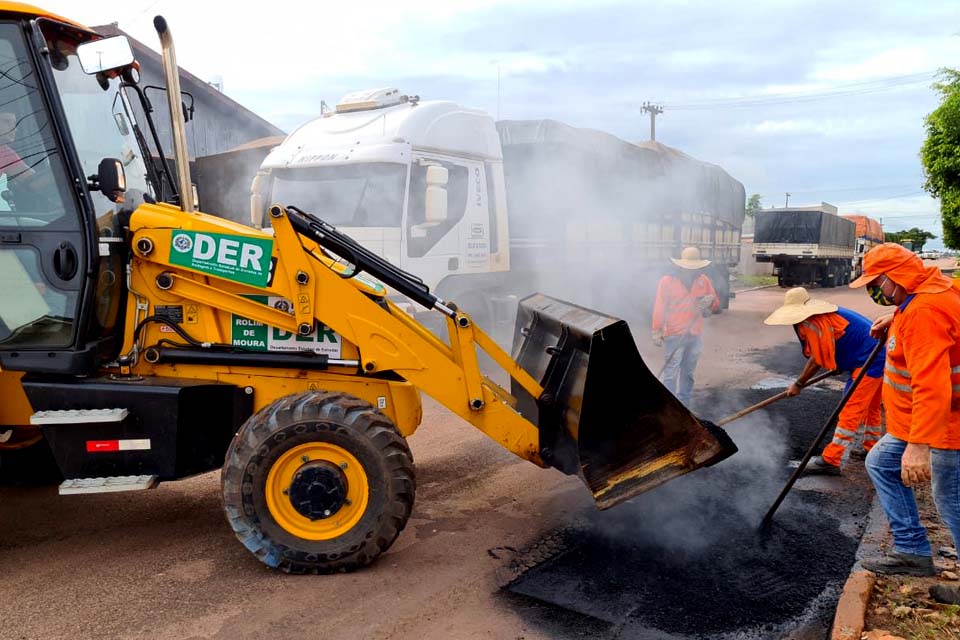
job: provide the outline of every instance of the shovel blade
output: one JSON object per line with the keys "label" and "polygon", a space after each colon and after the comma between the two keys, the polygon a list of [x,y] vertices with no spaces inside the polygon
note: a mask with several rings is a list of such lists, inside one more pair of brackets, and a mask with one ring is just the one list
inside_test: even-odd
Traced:
{"label": "shovel blade", "polygon": [[514,381],[512,388],[520,412],[538,426],[541,459],[567,474],[578,474],[593,494],[599,508],[606,509],[669,480],[729,457],[738,450],[723,430],[697,418],[664,387],[645,365],[625,321],[537,293],[520,301],[513,351],[515,360],[540,383],[545,392],[535,399]]}

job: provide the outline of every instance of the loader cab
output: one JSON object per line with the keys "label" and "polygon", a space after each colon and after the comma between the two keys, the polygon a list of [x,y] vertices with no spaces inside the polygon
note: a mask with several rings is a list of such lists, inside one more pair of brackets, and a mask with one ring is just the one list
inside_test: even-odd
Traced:
{"label": "loader cab", "polygon": [[141,150],[132,132],[131,109],[121,88],[120,70],[134,61],[124,37],[89,48],[100,36],[53,18],[0,13],[0,70],[6,81],[0,84],[0,367],[6,370],[66,374],[89,374],[105,361],[115,357],[121,346],[125,295],[126,244],[123,232],[128,214],[144,199],[153,199]]}

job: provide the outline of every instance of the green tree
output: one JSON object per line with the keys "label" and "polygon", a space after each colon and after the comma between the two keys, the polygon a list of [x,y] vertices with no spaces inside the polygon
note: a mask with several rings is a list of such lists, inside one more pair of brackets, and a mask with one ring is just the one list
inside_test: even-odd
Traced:
{"label": "green tree", "polygon": [[761,197],[760,194],[753,194],[747,199],[745,212],[748,217],[752,217],[762,209]]}
{"label": "green tree", "polygon": [[933,86],[941,95],[941,103],[925,120],[927,136],[920,152],[926,179],[924,187],[929,193],[940,200],[944,243],[949,248],[960,248],[960,69],[942,69],[940,73],[941,80]]}
{"label": "green tree", "polygon": [[885,232],[885,241],[899,244],[903,244],[915,251],[921,251],[927,240],[936,239],[937,236],[928,231],[915,227],[908,230],[891,232]]}

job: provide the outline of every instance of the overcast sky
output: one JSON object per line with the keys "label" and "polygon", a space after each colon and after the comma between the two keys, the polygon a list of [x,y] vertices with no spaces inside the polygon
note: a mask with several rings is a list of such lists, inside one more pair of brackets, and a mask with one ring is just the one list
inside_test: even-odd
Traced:
{"label": "overcast sky", "polygon": [[782,206],[788,191],[791,205],[830,202],[845,211],[882,217],[887,230],[920,226],[940,235],[938,204],[922,191],[922,172],[918,155],[924,136],[923,118],[939,103],[931,85],[938,67],[960,67],[960,4],[957,0],[809,2],[641,2],[537,0],[417,0],[413,2],[207,2],[172,0],[117,2],[53,0],[42,5],[91,26],[113,22],[147,44],[159,48],[151,20],[156,13],[166,16],[175,37],[179,64],[205,80],[221,75],[227,94],[286,131],[319,113],[321,99],[332,105],[348,91],[389,85],[426,99],[447,99],[484,109],[505,119],[554,118],[576,126],[599,128],[631,141],[649,138],[649,118],[640,112],[644,101],[660,102],[666,110],[657,120],[657,139],[697,157],[720,165],[769,205]]}

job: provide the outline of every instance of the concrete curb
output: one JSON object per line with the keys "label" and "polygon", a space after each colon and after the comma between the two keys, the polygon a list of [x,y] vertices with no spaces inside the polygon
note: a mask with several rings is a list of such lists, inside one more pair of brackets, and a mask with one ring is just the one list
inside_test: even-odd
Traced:
{"label": "concrete curb", "polygon": [[881,547],[889,538],[886,520],[878,499],[875,494],[865,528],[856,552],[856,559],[844,587],[837,605],[830,640],[860,640],[864,629],[866,612],[876,580],[876,574],[862,569],[861,562],[864,558],[879,555]]}

